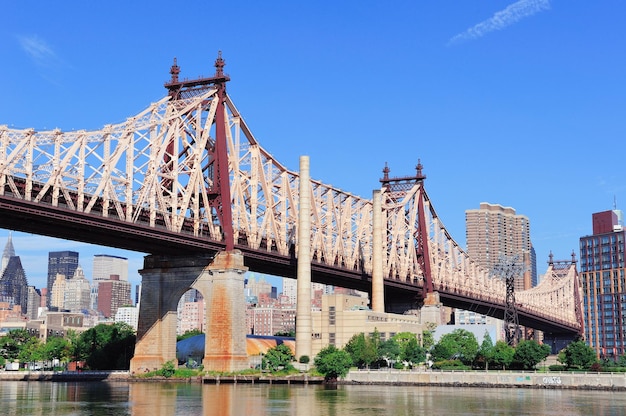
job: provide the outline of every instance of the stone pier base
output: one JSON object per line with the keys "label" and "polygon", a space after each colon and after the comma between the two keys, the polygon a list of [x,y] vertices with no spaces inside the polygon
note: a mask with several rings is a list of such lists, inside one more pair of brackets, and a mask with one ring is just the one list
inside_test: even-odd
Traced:
{"label": "stone pier base", "polygon": [[145,256],[144,261],[144,269],[140,270],[142,281],[137,334],[134,356],[131,360],[130,369],[131,373],[139,373],[152,371],[160,369],[165,362],[172,361],[176,364],[176,343],[177,305],[182,295],[191,288],[211,259],[207,256]]}
{"label": "stone pier base", "polygon": [[421,310],[421,323],[433,323],[437,325],[442,325],[442,305],[440,301],[438,292],[428,293]]}
{"label": "stone pier base", "polygon": [[142,373],[160,369],[167,362],[173,361],[177,365],[176,349],[177,307],[180,299],[188,289],[197,289],[204,296],[206,321],[204,367],[208,370],[229,372],[247,368],[248,362],[246,343],[246,328],[244,284],[244,275],[248,268],[243,265],[243,256],[240,251],[219,252],[212,261],[209,256],[145,256],[144,267],[140,272],[142,281],[137,337],[134,356],[131,361],[130,368],[131,373]]}

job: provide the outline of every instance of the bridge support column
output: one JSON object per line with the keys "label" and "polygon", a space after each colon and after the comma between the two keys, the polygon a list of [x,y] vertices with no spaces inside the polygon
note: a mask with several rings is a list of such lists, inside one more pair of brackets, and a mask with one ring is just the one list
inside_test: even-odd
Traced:
{"label": "bridge support column", "polygon": [[442,305],[440,301],[438,292],[428,292],[425,299],[424,304],[421,309],[421,324],[432,323],[438,325],[442,325],[442,311],[441,309]]}
{"label": "bridge support column", "polygon": [[212,264],[208,266],[200,277],[197,287],[205,296],[205,302],[207,309],[207,323],[203,364],[205,370],[227,372],[242,370],[248,368],[248,361],[246,341],[246,309],[244,293],[244,276],[248,268],[244,266],[243,255],[239,250],[219,252]]}
{"label": "bridge support column", "polygon": [[311,254],[310,250],[311,232],[311,194],[309,164],[309,156],[300,156],[300,165],[299,204],[297,263],[297,299],[296,322],[296,360],[303,356],[307,356],[312,359],[312,326],[311,303]]}
{"label": "bridge support column", "polygon": [[130,366],[131,373],[136,373],[152,371],[159,369],[167,362],[173,360],[176,364],[176,340],[177,306],[181,297],[196,281],[210,261],[210,257],[206,256],[145,256],[144,261],[144,269],[140,270],[142,281],[137,334],[134,356],[131,361]]}

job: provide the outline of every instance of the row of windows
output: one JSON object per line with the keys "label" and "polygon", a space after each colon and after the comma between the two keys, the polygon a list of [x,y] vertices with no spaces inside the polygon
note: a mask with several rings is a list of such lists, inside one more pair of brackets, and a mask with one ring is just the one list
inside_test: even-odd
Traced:
{"label": "row of windows", "polygon": [[[336,334],[334,333],[329,333],[329,344],[331,345],[335,345],[336,343]],[[387,334],[383,332],[384,333],[379,333],[380,338],[381,342],[387,340]],[[312,336],[313,339],[321,339],[321,334],[319,333],[314,333]],[[393,336],[397,335],[396,334],[395,332],[390,332],[388,335],[390,340]],[[373,331],[366,336],[373,337],[374,335]],[[418,336],[418,341],[422,342],[421,341],[421,340]]]}
{"label": "row of windows", "polygon": [[614,234],[599,236],[592,237],[581,239],[580,244],[581,251],[585,248],[591,248],[595,246],[601,245],[611,244],[615,245],[616,243],[623,244],[624,240],[624,233],[614,233]]}

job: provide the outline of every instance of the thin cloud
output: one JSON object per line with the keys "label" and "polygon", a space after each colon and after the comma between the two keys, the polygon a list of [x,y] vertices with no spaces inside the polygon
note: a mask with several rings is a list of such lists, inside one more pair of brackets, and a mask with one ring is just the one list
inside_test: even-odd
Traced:
{"label": "thin cloud", "polygon": [[495,13],[491,18],[481,22],[461,33],[451,38],[447,45],[456,44],[465,41],[477,39],[491,32],[503,29],[519,21],[542,11],[551,9],[549,0],[520,0]]}
{"label": "thin cloud", "polygon": [[18,36],[18,40],[23,50],[38,66],[45,67],[53,67],[59,65],[61,61],[53,49],[42,39],[36,35],[32,35],[28,36]]}

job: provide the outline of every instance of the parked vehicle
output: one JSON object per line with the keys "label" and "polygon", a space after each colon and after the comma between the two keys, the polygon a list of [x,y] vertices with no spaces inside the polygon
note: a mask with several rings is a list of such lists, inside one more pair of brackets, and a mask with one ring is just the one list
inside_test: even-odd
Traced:
{"label": "parked vehicle", "polygon": [[7,362],[5,365],[5,370],[8,371],[18,371],[19,369],[19,362]]}

